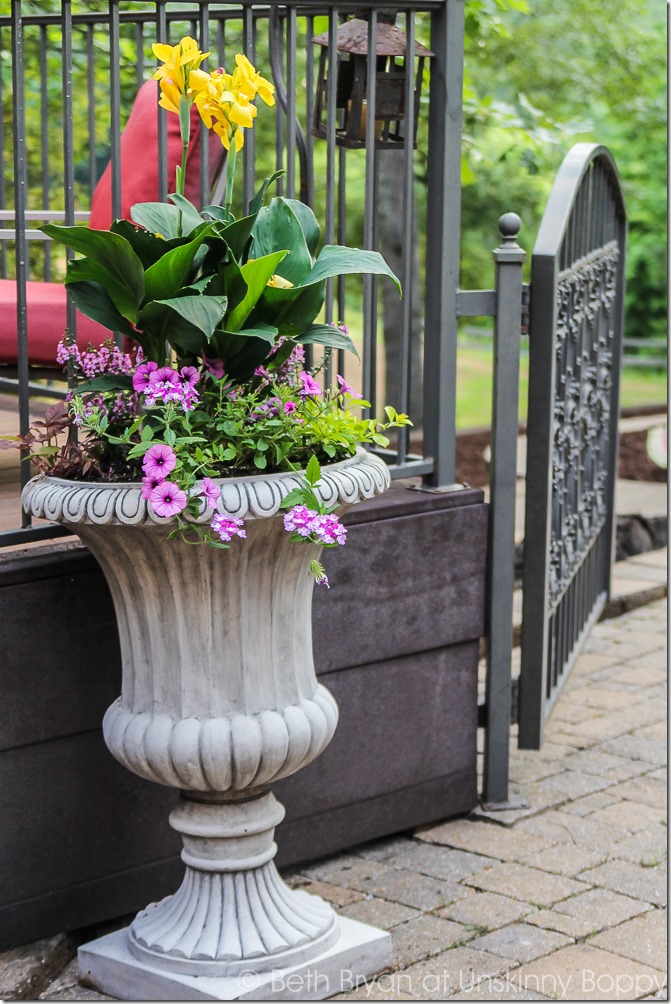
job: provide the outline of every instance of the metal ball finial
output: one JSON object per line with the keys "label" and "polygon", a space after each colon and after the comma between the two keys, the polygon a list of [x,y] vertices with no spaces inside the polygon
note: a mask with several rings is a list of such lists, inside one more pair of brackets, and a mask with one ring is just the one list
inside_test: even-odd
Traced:
{"label": "metal ball finial", "polygon": [[498,223],[501,235],[507,240],[515,240],[519,233],[522,223],[521,219],[516,213],[510,212],[500,216]]}

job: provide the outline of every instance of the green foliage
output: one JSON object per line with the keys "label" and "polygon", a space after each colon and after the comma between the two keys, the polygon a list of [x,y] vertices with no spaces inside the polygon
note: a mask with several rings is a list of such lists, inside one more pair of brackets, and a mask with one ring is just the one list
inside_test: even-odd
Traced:
{"label": "green foliage", "polygon": [[314,324],[323,307],[326,280],[339,275],[369,273],[389,276],[401,293],[398,280],[379,253],[329,245],[316,254],[321,230],[311,209],[296,200],[275,197],[266,208],[262,199],[272,179],[268,178],[253,201],[254,211],[240,221],[224,222],[217,206],[201,213],[182,196],[172,195],[173,205],[150,203],[135,205],[131,212],[138,229],[117,224],[109,231],[47,225],[42,229],[49,237],[86,256],[69,262],[65,280],[80,311],[112,330],[121,330],[139,342],[150,361],[164,362],[166,341],[181,360],[188,361],[206,351],[225,361],[228,374],[239,381],[248,380],[260,364],[267,362],[278,338],[292,338],[296,344],[316,343],[328,347],[355,350],[350,338],[332,325]]}
{"label": "green foliage", "polygon": [[[178,475],[193,479],[252,470],[290,470],[307,466],[307,478],[313,486],[318,479],[318,458],[325,462],[354,455],[359,443],[388,446],[387,430],[411,424],[407,416],[387,407],[384,422],[361,417],[360,410],[371,407],[369,403],[344,390],[307,393],[297,375],[289,380],[258,377],[249,387],[232,390],[232,384],[205,374],[199,387],[201,400],[197,407],[185,410],[176,403],[159,402],[152,406],[145,405],[138,417],[129,417],[123,426],[107,427],[106,415],[111,412],[119,391],[131,392],[130,377],[124,374],[105,374],[81,383],[72,405],[83,434],[109,441],[120,450],[117,462],[125,470],[128,463],[140,459],[154,442],[168,443],[178,456]],[[91,407],[89,394],[99,394],[97,406]]]}
{"label": "green foliage", "polygon": [[665,219],[666,199],[665,85],[666,75],[664,9],[652,0],[634,0],[626,4],[611,0],[596,4],[588,0],[569,0],[560,6],[550,0],[534,0],[525,14],[522,5],[508,3],[506,12],[490,0],[468,0],[467,13],[465,116],[466,185],[463,200],[462,283],[479,285],[487,273],[490,248],[496,244],[496,219],[502,210],[515,210],[523,218],[523,241],[530,251],[556,170],[568,149],[577,141],[601,142],[612,150],[620,171],[629,213],[626,332],[629,337],[661,335],[666,331]]}

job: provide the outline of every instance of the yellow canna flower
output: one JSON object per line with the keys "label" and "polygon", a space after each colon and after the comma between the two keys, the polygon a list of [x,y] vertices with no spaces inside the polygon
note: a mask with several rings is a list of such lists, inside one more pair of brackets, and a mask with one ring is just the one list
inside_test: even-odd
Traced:
{"label": "yellow canna flower", "polygon": [[237,95],[231,94],[231,98],[227,113],[227,116],[230,122],[243,128],[253,128],[253,120],[257,114],[257,109],[244,94],[238,93]]}
{"label": "yellow canna flower", "polygon": [[236,62],[236,70],[233,75],[235,88],[250,99],[254,99],[258,95],[267,105],[271,106],[275,104],[274,95],[275,91],[274,84],[262,77],[244,54],[237,54],[235,58]]}
{"label": "yellow canna flower", "polygon": [[221,68],[208,75],[196,70],[191,70],[191,92],[202,119],[208,129],[213,129],[228,150],[233,142],[238,152],[244,145],[244,129],[252,128],[258,111],[253,102],[257,94],[268,104],[274,104],[274,86],[262,77],[244,55],[238,54],[236,58],[236,68],[232,74],[227,73]]}
{"label": "yellow canna flower", "polygon": [[286,289],[293,288],[294,284],[278,274],[274,274],[267,283],[267,286],[275,288]]}
{"label": "yellow canna flower", "polygon": [[154,79],[159,80],[162,94],[159,104],[168,110],[178,112],[181,97],[185,97],[191,104],[196,94],[206,85],[209,75],[198,69],[210,52],[202,53],[198,48],[197,42],[189,36],[185,36],[178,45],[172,46],[158,42],[152,46],[152,50],[157,59],[162,60],[163,64],[155,72]]}
{"label": "yellow canna flower", "polygon": [[234,146],[237,153],[243,148],[244,142],[244,132],[242,128],[232,127],[227,121],[215,122],[212,130],[221,138],[223,146],[229,151],[232,139],[234,139]]}
{"label": "yellow canna flower", "polygon": [[170,77],[165,76],[159,81],[159,85],[161,92],[161,96],[159,101],[159,105],[166,110],[179,114],[179,106],[181,98],[181,93],[178,87],[175,85]]}
{"label": "yellow canna flower", "polygon": [[211,75],[200,69],[191,69],[189,75],[189,90],[194,97],[208,86],[211,78]]}

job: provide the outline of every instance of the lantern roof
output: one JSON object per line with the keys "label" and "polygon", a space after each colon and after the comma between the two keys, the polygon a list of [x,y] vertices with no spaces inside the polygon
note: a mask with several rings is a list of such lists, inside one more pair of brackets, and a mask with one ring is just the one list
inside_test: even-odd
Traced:
{"label": "lantern roof", "polygon": [[[367,21],[355,18],[345,22],[338,27],[336,35],[336,49],[341,52],[345,52],[357,55],[368,55],[368,33],[369,25]],[[407,36],[403,30],[395,25],[379,21],[377,27],[376,56],[407,56]],[[431,51],[416,41],[414,55],[418,57],[430,57],[434,55]],[[313,43],[322,46],[328,46],[328,32],[311,39]]]}

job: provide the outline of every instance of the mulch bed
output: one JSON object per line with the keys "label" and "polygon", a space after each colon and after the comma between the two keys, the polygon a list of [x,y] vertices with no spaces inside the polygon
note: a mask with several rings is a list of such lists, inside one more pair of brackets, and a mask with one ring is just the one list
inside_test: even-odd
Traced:
{"label": "mulch bed", "polygon": [[[490,442],[490,430],[460,433],[457,437],[456,456],[456,480],[477,487],[485,487],[489,482],[489,474],[484,458],[484,453]],[[653,464],[646,452],[647,430],[632,432],[627,432],[620,436],[619,453],[619,478],[667,483],[667,472]]]}

